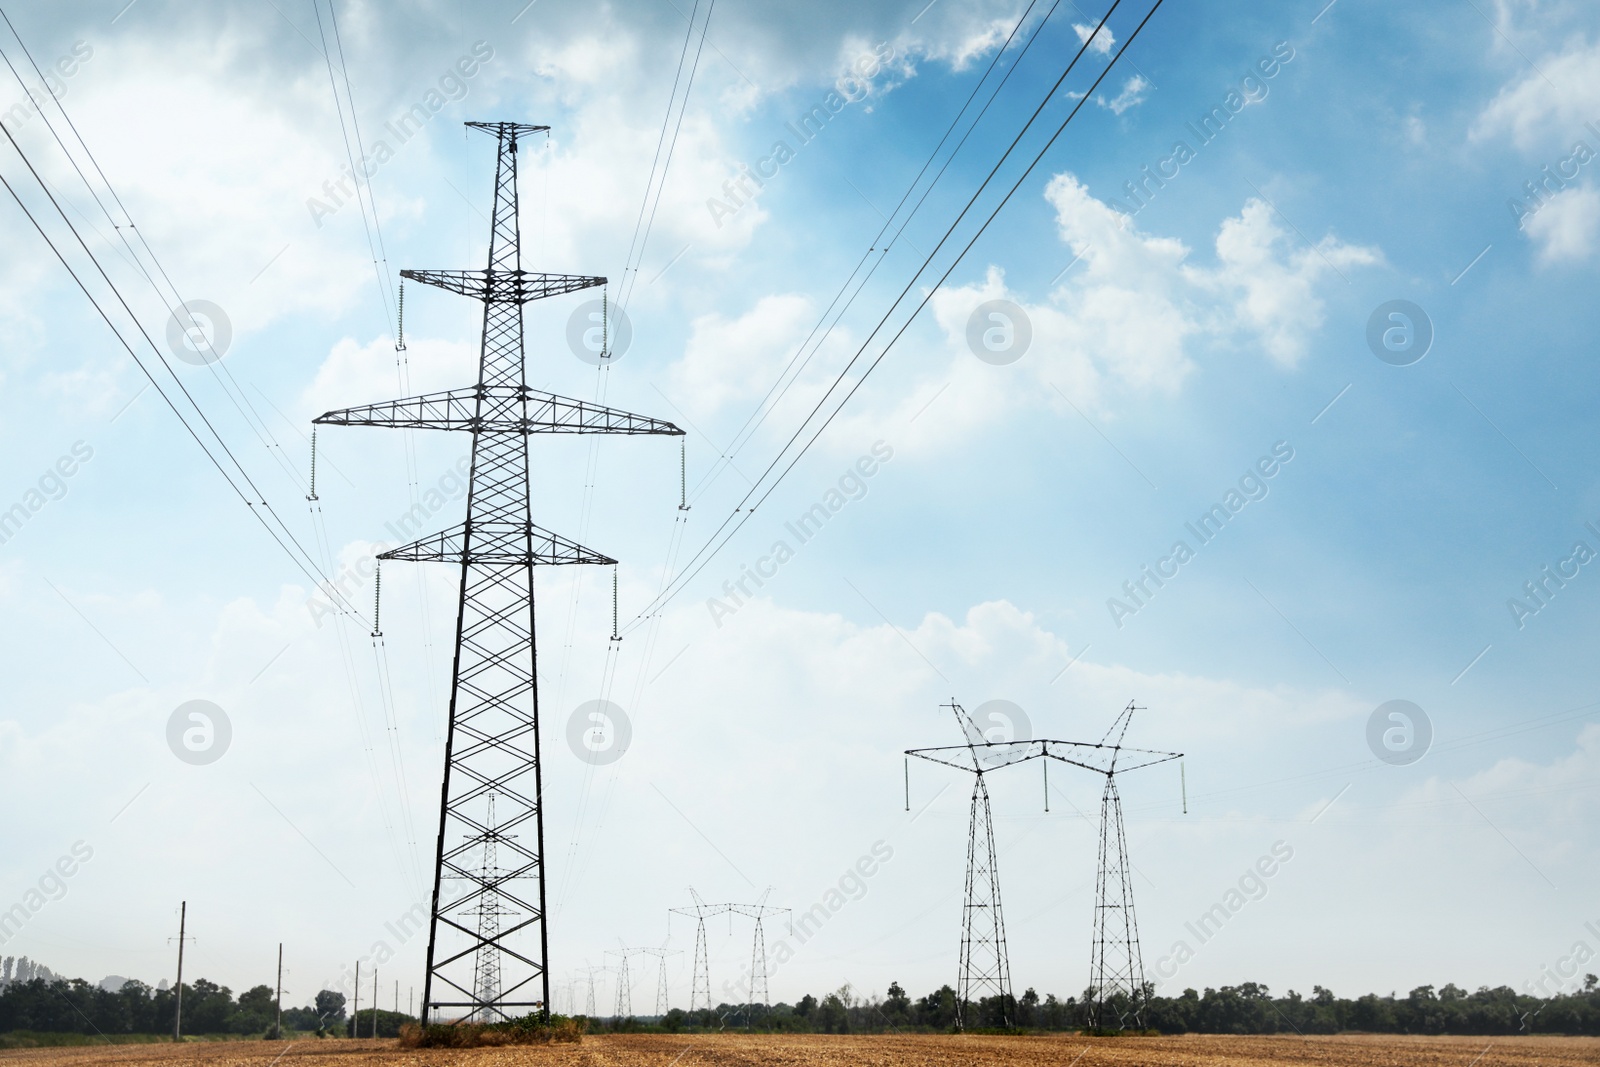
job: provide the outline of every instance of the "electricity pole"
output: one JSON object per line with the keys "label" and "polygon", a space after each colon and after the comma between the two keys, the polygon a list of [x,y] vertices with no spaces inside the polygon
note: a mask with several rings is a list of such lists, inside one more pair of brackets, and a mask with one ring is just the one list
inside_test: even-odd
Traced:
{"label": "electricity pole", "polygon": [[180,904],[180,933],[179,937],[174,1030],[174,1042],[181,1041],[181,1023],[184,943],[186,938],[186,900]]}
{"label": "electricity pole", "polygon": [[281,1039],[281,1017],[283,945],[280,941],[278,948],[278,959],[277,982],[274,1035],[274,1039]]}
{"label": "electricity pole", "polygon": [[353,1039],[359,1037],[359,1003],[360,981],[360,963],[359,958],[356,962],[354,988],[354,1003],[350,1034]]}

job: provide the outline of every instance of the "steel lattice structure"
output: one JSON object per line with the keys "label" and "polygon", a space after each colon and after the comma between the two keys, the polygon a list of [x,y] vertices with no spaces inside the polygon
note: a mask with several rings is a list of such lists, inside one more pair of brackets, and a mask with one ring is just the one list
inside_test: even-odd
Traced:
{"label": "steel lattice structure", "polygon": [[[976,770],[981,784],[982,770],[1041,758],[1058,760],[1105,776],[1102,794],[1087,1023],[1094,1028],[1125,1029],[1131,1016],[1134,1027],[1142,1027],[1149,994],[1142,963],[1120,794],[1116,786],[1116,775],[1181,758],[1183,754],[1123,746],[1123,741],[1137,707],[1130,701],[1098,743],[1039,740],[1008,742],[972,742],[967,745],[910,751],[916,755],[965,770]],[[969,836],[969,900],[971,891],[974,846]],[[976,736],[976,726],[962,715],[970,738]],[[964,752],[971,766],[951,760]],[[973,823],[976,827],[978,798],[975,789]],[[987,823],[987,792],[983,795],[984,817]],[[968,966],[963,956],[963,976]]]}
{"label": "steel lattice structure", "polygon": [[963,1030],[977,1021],[970,1016],[985,995],[998,998],[1004,1027],[1013,1024],[1014,1004],[1010,975],[989,796],[984,776],[987,772],[1029,758],[1025,746],[1015,752],[1010,744],[988,742],[962,706],[953,702],[949,706],[968,741],[963,745],[907,750],[906,754],[975,774],[974,788],[971,796],[959,968],[956,996],[957,1027]]}
{"label": "steel lattice structure", "polygon": [[729,908],[727,904],[707,905],[691,886],[689,892],[694,902],[692,906],[669,909],[669,914],[677,914],[695,918],[697,923],[690,1006],[690,1013],[703,1008],[710,1011],[713,1007],[710,990],[709,967],[705,921],[707,917],[728,913]]}
{"label": "steel lattice structure", "polygon": [[[316,424],[459,430],[472,433],[472,460],[466,518],[461,524],[382,554],[382,559],[448,563],[460,567],[461,577],[422,1021],[453,1016],[498,1019],[550,1008],[543,814],[534,607],[534,567],[616,562],[532,523],[528,436],[537,433],[683,434],[673,424],[531,390],[525,379],[523,303],[603,285],[603,277],[531,273],[521,267],[517,188],[518,140],[549,128],[508,122],[466,124],[498,139],[494,205],[486,269],[461,271],[405,270],[401,277],[479,300],[484,304],[479,381],[469,388],[325,413]],[[490,796],[498,802],[497,816],[490,818]]]}
{"label": "steel lattice structure", "polygon": [[666,965],[667,956],[681,954],[680,950],[669,950],[664,947],[659,947],[640,949],[642,953],[655,956],[658,960],[658,980],[655,1010],[657,1017],[664,1017],[669,1010],[669,990]]}
{"label": "steel lattice structure", "polygon": [[755,1010],[758,1004],[765,1012],[771,1008],[768,978],[768,961],[765,945],[763,918],[769,916],[783,915],[792,917],[791,909],[767,905],[766,900],[772,891],[769,887],[755,904],[743,904],[731,903],[724,906],[729,912],[754,919],[754,927],[749,987],[746,994],[749,1011],[747,1015],[747,1025],[753,1025]]}

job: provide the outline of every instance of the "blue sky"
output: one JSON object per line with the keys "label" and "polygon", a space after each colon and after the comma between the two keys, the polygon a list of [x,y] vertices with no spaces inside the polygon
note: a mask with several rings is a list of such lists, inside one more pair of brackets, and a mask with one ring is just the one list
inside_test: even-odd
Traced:
{"label": "blue sky", "polygon": [[[774,997],[900,981],[915,993],[954,979],[965,785],[916,768],[905,813],[900,750],[957,739],[943,702],[1016,701],[1037,736],[1094,738],[1130,698],[1142,704],[1129,743],[1185,751],[1189,815],[1170,766],[1145,772],[1125,787],[1148,967],[1276,841],[1295,849],[1278,877],[1162,989],[1256,981],[1352,994],[1450,982],[1524,985],[1587,933],[1595,874],[1592,565],[1518,623],[1507,601],[1600,533],[1589,359],[1600,192],[1575,143],[1599,152],[1600,52],[1593,12],[1576,3],[1468,3],[1415,10],[1344,0],[1263,8],[1166,5],[838,418],[741,532],[608,662],[608,574],[542,574],[540,628],[557,978],[625,943],[660,944],[669,906],[759,895],[804,910],[880,839],[894,858],[772,981]],[[13,202],[5,202],[0,506],[10,507],[81,440],[90,457],[0,550],[9,691],[0,714],[0,778],[16,801],[0,855],[0,906],[10,906],[78,839],[96,856],[1,949],[73,974],[168,975],[177,900],[191,901],[197,972],[243,987],[265,979],[277,940],[288,941],[296,998],[331,983],[421,896],[447,686],[451,574],[386,568],[384,624],[396,695],[387,721],[365,626],[314,617],[310,589],[153,394]],[[619,558],[623,621],[646,608],[670,565],[701,546],[872,330],[1100,14],[1059,6],[985,119],[796,384],[721,473],[701,484],[861,256],[1022,11],[1019,4],[819,4],[783,13],[719,2],[629,307],[634,345],[604,373],[574,358],[563,338],[576,297],[529,309],[531,382],[688,425],[689,483],[701,483],[681,532],[672,441],[537,441],[538,522]],[[303,500],[312,416],[401,394],[383,301],[354,204],[317,223],[307,204],[343,166],[344,150],[312,11],[243,2],[204,10],[146,0],[10,12],[36,59],[80,58],[61,99],[179,290],[223,307],[234,337],[219,367],[174,366],[296,535],[352,566],[465,452],[454,435],[402,436],[344,429],[321,434],[320,525]],[[357,114],[370,140],[482,40],[493,57],[371,180],[390,268],[471,266],[483,259],[492,152],[462,120],[515,118],[554,127],[522,156],[525,265],[621,279],[686,24],[673,4],[572,5],[484,5],[338,6]],[[1094,782],[1051,776],[1063,799],[1043,814],[1032,770],[993,782],[1015,981],[1064,996],[1086,984],[1092,866]],[[866,90],[720,227],[707,202],[880,43],[892,54]],[[405,322],[412,392],[469,384],[478,323],[459,298],[412,288]],[[718,621],[707,606],[876,444],[893,454],[754,599]],[[627,709],[634,745],[613,765],[590,768],[562,740],[573,709],[603,694]],[[1413,700],[1432,721],[1433,750],[1406,767],[1381,763],[1366,745],[1368,716],[1391,699]],[[235,733],[221,761],[195,768],[167,750],[167,718],[192,698],[223,706]],[[973,309],[998,298],[1024,309],[1034,341],[1014,364],[982,363],[965,342]],[[1368,318],[1393,299],[1422,307],[1435,335],[1424,359],[1394,367],[1367,347]],[[7,125],[53,185],[115,240],[37,117]],[[1276,448],[1290,458],[1208,544],[1185,530]],[[1195,555],[1120,627],[1107,604],[1183,537]],[[168,313],[116,249],[90,239],[158,344]],[[1183,140],[1194,154],[1131,218],[1124,187]],[[1205,145],[1188,128],[1238,90],[1251,97]],[[1510,204],[1566,160],[1569,177],[1519,222]],[[713,937],[717,986],[749,949],[725,928]],[[1085,69],[1044,110],[1053,128],[1093,77]],[[388,969],[420,986],[420,944],[406,943]],[[26,170],[6,145],[0,174],[26,189]],[[1108,24],[1119,47],[1137,20],[1121,9]],[[1277,49],[1275,73],[1240,86]]]}

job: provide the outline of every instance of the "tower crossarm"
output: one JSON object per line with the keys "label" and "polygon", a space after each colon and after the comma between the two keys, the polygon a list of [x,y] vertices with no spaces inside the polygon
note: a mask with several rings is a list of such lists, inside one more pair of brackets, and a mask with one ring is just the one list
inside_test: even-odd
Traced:
{"label": "tower crossarm", "polygon": [[1122,773],[1151,766],[1181,758],[1185,753],[1151,750],[1122,746],[1053,740],[1038,741],[1044,748],[1043,754],[1049,758],[1068,763],[1102,774]]}
{"label": "tower crossarm", "polygon": [[523,565],[615,564],[615,560],[531,523],[484,523],[468,525],[462,524],[380,554],[379,559],[424,562]]}
{"label": "tower crossarm", "polygon": [[531,272],[518,269],[467,270],[426,270],[407,269],[400,272],[404,279],[436,287],[488,303],[503,304],[520,304],[606,285],[608,279],[602,276],[590,276]]}
{"label": "tower crossarm", "polygon": [[684,435],[684,431],[672,423],[521,386],[505,385],[458,389],[327,412],[312,421],[318,425],[375,426],[391,428],[457,430],[487,433],[553,433],[649,435]]}
{"label": "tower crossarm", "polygon": [[904,754],[970,772],[983,773],[1044,756],[1040,741],[1027,742],[1001,742],[932,747],[906,750]]}

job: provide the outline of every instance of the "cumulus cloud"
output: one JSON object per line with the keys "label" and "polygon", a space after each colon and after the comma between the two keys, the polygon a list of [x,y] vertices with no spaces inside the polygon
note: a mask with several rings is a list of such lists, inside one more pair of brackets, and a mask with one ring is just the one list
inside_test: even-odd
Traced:
{"label": "cumulus cloud", "polygon": [[1586,183],[1564,189],[1550,197],[1536,214],[1527,219],[1523,228],[1537,248],[1540,262],[1546,264],[1585,261],[1593,254],[1600,231],[1600,191]]}
{"label": "cumulus cloud", "polygon": [[1600,115],[1600,42],[1590,43],[1578,38],[1563,54],[1539,59],[1539,69],[1520,76],[1503,86],[1478,116],[1468,135],[1474,141],[1506,136],[1521,151],[1528,152],[1566,146],[1569,139],[1582,136],[1586,124]]}
{"label": "cumulus cloud", "polygon": [[[839,418],[840,440],[868,439],[885,420],[898,426],[906,443],[950,447],[1009,412],[1045,399],[1051,406],[1078,405],[1114,417],[1124,402],[1144,394],[1176,394],[1194,372],[1210,344],[1253,345],[1275,364],[1288,368],[1301,363],[1327,316],[1321,288],[1342,273],[1383,261],[1379,249],[1347,243],[1329,234],[1309,247],[1255,197],[1219,226],[1211,265],[1193,263],[1191,249],[1180,240],[1146,232],[1067,172],[1050,181],[1044,195],[1055,211],[1064,271],[1046,300],[1031,300],[1009,288],[1004,272],[991,265],[981,281],[939,289],[929,304],[945,342],[944,360],[893,401],[862,396]],[[812,327],[813,315],[792,299],[768,298],[736,321],[707,316],[696,324],[696,341],[673,372],[678,391],[691,390],[704,411],[751,396],[771,383],[785,332],[792,346]],[[968,347],[968,326],[980,304],[1005,299],[1023,308],[1033,337],[1024,358],[1006,375],[975,359]],[[939,418],[920,422],[920,413],[937,401]]]}

